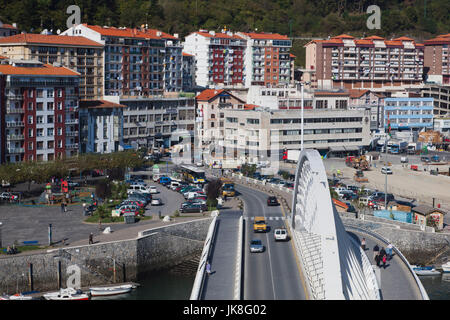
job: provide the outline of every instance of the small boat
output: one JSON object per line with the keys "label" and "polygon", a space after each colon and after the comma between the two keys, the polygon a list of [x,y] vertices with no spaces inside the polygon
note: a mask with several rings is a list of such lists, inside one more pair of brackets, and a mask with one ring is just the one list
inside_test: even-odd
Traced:
{"label": "small boat", "polygon": [[411,267],[416,274],[422,276],[429,276],[440,275],[440,272],[437,270],[432,266],[420,266],[412,265]]}
{"label": "small boat", "polygon": [[127,285],[112,286],[106,287],[94,287],[90,288],[90,292],[92,296],[108,296],[122,294],[128,293],[133,289],[133,285],[129,284],[125,284]]}
{"label": "small boat", "polygon": [[450,261],[447,261],[446,263],[442,265],[443,272],[446,273],[450,273]]}
{"label": "small boat", "polygon": [[57,292],[53,292],[45,294],[42,296],[47,300],[88,300],[90,299],[90,295],[82,292],[82,291],[78,289],[78,290],[71,288],[67,288],[65,289],[61,289],[61,290]]}
{"label": "small boat", "polygon": [[34,298],[31,296],[24,295],[20,293],[16,293],[18,294],[11,295],[9,298],[9,300],[31,300]]}

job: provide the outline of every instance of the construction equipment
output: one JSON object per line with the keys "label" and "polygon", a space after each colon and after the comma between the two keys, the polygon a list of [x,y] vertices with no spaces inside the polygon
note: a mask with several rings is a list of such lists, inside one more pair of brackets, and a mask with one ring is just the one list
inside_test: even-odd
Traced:
{"label": "construction equipment", "polygon": [[346,165],[356,169],[359,170],[368,170],[369,168],[369,162],[365,155],[362,155],[358,157],[347,157],[346,161]]}
{"label": "construction equipment", "polygon": [[357,182],[368,182],[368,178],[364,176],[364,174],[362,170],[358,170],[355,172],[354,179]]}

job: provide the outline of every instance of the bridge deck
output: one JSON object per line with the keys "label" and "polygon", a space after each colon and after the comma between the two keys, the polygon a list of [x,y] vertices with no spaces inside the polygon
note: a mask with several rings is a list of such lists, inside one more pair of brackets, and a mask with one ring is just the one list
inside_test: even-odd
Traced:
{"label": "bridge deck", "polygon": [[211,271],[210,276],[206,275],[201,296],[201,300],[229,300],[233,299],[235,286],[235,272],[238,232],[238,221],[243,212],[230,210],[222,210],[217,221],[215,240],[211,249],[210,257]]}

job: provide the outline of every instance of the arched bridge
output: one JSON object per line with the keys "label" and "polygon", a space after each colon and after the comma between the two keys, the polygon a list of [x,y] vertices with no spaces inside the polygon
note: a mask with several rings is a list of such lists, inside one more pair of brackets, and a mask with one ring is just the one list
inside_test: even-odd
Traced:
{"label": "arched bridge", "polygon": [[[240,200],[244,202],[243,210],[221,210],[220,215],[213,219],[192,292],[191,299],[260,299],[275,300],[282,299],[339,300],[370,300],[393,299],[413,300],[428,299],[426,292],[408,262],[397,248],[386,270],[373,265],[373,253],[370,249],[363,251],[360,245],[360,238],[365,237],[369,248],[377,244],[381,247],[387,245],[388,241],[372,231],[349,225],[344,225],[332,202],[326,174],[322,159],[316,150],[305,149],[301,152],[297,166],[294,189],[288,194],[291,199],[291,210],[286,212],[283,207],[269,207],[266,202],[268,194],[273,193],[272,189],[263,182],[234,175]],[[265,234],[253,234],[253,221],[255,216],[264,216],[270,228]],[[290,241],[282,243],[274,241],[273,230],[282,227],[286,227],[290,236]],[[261,239],[265,249],[263,253],[250,253],[249,244],[252,239]],[[205,264],[208,259],[213,273],[208,276],[205,272]]]}

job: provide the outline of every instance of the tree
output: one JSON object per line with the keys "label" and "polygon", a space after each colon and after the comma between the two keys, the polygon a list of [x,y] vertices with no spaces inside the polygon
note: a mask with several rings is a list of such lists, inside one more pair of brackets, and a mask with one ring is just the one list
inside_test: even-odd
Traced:
{"label": "tree", "polygon": [[206,189],[207,200],[210,204],[207,205],[211,206],[217,206],[217,198],[219,197],[222,185],[222,182],[218,179],[214,179],[216,180],[212,180],[207,184]]}
{"label": "tree", "polygon": [[106,179],[105,179],[98,181],[97,185],[96,183],[95,194],[96,196],[101,199],[105,199],[111,196],[111,186],[110,182]]}

